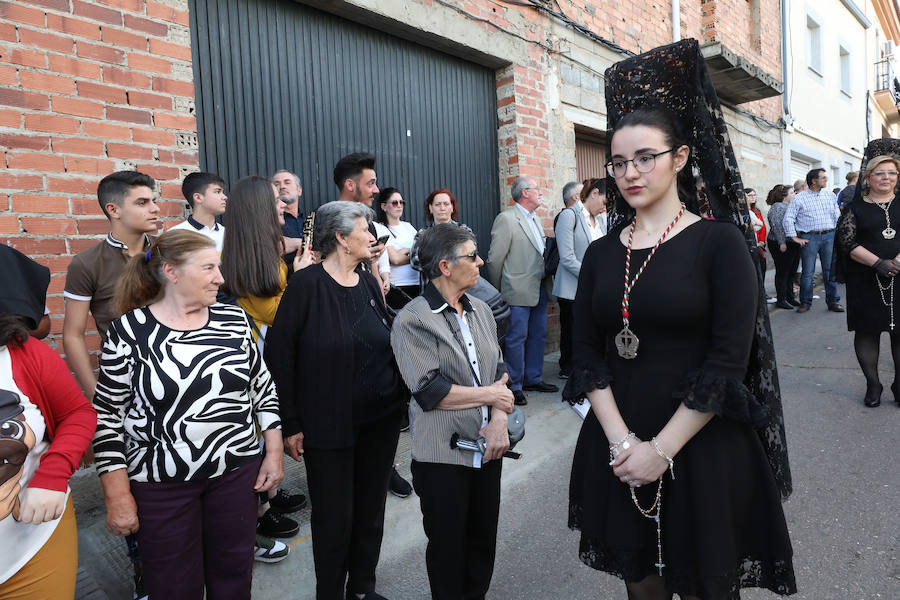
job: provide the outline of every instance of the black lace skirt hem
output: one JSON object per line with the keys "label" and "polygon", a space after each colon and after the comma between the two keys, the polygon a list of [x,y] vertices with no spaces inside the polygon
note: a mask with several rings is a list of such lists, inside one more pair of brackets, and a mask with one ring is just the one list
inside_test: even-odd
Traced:
{"label": "black lace skirt hem", "polygon": [[[720,575],[701,577],[693,573],[680,572],[665,566],[663,573],[668,591],[675,594],[729,600],[740,600],[740,590],[744,588],[763,588],[784,596],[797,593],[796,581],[791,560],[774,560],[752,556],[744,556],[738,560],[734,571]],[[638,553],[611,548],[592,538],[582,535],[579,546],[579,557],[582,562],[593,569],[608,573],[627,582],[638,582],[650,575],[658,575],[658,570],[654,563],[655,557],[646,557]]]}

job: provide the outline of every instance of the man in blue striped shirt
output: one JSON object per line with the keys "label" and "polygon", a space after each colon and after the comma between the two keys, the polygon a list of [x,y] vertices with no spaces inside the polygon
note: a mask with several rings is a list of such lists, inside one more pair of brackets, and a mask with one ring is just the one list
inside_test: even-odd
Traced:
{"label": "man in blue striped shirt", "polygon": [[836,196],[826,188],[828,179],[824,168],[816,168],[809,171],[806,176],[807,189],[797,194],[789,204],[783,220],[783,224],[786,236],[792,238],[800,247],[802,270],[800,286],[800,305],[796,311],[802,313],[809,311],[813,297],[813,278],[817,255],[820,260],[825,288],[827,309],[834,312],[844,312],[838,293],[837,284],[832,280],[830,272],[835,225],[840,214]]}

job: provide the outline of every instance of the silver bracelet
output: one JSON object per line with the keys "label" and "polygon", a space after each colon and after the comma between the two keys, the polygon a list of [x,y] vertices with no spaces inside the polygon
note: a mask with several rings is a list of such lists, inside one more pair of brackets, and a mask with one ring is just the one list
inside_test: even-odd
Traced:
{"label": "silver bracelet", "polygon": [[650,441],[650,442],[656,453],[662,458],[668,462],[670,473],[673,480],[675,479],[674,470],[674,459],[668,456],[659,446],[654,436]]}
{"label": "silver bracelet", "polygon": [[610,459],[611,464],[622,451],[626,450],[632,446],[632,444],[629,440],[634,437],[635,443],[640,443],[640,439],[632,432],[630,431],[619,441],[609,445]]}

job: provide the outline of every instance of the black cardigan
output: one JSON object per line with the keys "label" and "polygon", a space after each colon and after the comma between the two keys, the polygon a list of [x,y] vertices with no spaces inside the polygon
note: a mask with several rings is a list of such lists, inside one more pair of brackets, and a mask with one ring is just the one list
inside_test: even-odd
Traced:
{"label": "black cardigan", "polygon": [[[341,313],[341,304],[336,294],[338,285],[319,263],[299,271],[291,276],[278,308],[273,324],[266,335],[265,360],[276,384],[281,413],[283,435],[287,437],[300,432],[304,432],[304,445],[323,449],[344,448],[353,446],[353,418],[352,409],[355,351],[347,320]],[[370,305],[386,328],[390,329],[392,319],[384,304],[383,297],[375,278],[371,274],[356,269],[371,298]],[[397,390],[386,399],[385,414],[393,407],[399,410],[405,397],[399,370],[396,379],[399,383]],[[391,361],[392,368],[396,369],[395,361]]]}

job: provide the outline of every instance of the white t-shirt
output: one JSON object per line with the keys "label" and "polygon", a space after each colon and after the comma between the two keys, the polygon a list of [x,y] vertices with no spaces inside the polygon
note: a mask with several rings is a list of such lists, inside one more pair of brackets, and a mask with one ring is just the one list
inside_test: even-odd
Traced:
{"label": "white t-shirt", "polygon": [[217,222],[214,227],[210,228],[201,224],[190,217],[189,219],[182,222],[172,227],[170,230],[176,230],[180,229],[198,232],[212,239],[215,243],[217,251],[221,253],[224,243],[225,227]]}
{"label": "white t-shirt", "polygon": [[[408,222],[400,221],[399,225],[388,228],[381,226],[391,236],[388,242],[389,246],[400,249],[411,249],[415,237],[417,233],[416,228]],[[419,284],[419,273],[414,270],[409,263],[404,265],[392,265],[392,273],[391,280],[394,285],[399,286],[410,286]]]}
{"label": "white t-shirt", "polygon": [[[5,438],[11,438],[21,442],[27,447],[31,444],[20,472],[17,477],[19,486],[18,496],[20,501],[39,464],[41,456],[49,449],[49,443],[46,439],[46,424],[41,412],[17,386],[13,378],[10,352],[5,345],[0,347],[0,389],[16,393],[23,412],[9,420],[0,422],[0,430]],[[44,545],[56,529],[59,519],[35,525],[20,523],[10,514],[12,496],[7,495],[14,487],[13,480],[15,476],[0,485],[0,585],[16,574]]]}
{"label": "white t-shirt", "polygon": [[[378,269],[380,274],[392,273],[392,269],[389,261],[389,257],[386,249],[379,258],[377,262]],[[384,226],[377,222],[373,222],[376,232],[376,239],[390,234],[389,230]]]}

